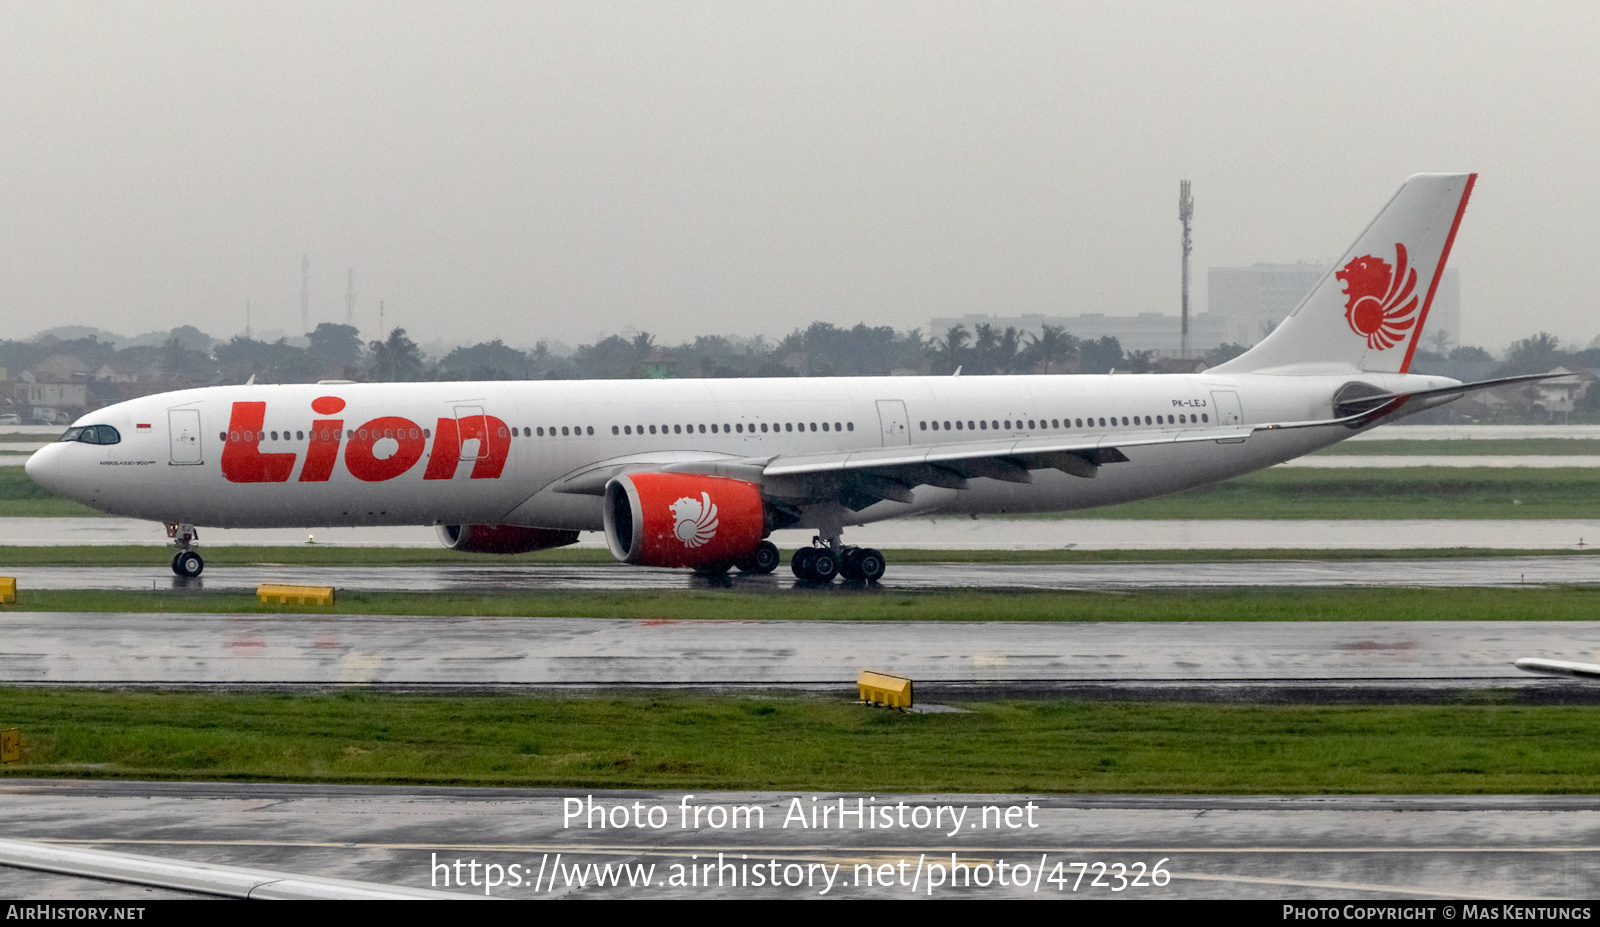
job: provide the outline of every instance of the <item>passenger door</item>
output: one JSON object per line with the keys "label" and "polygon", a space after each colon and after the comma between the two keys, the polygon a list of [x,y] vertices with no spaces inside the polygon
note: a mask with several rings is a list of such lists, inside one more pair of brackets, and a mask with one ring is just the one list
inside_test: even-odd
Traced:
{"label": "passenger door", "polygon": [[490,455],[490,449],[488,445],[485,415],[482,406],[455,406],[453,410],[458,423],[458,433],[460,437],[460,460],[475,461],[481,458],[486,460]]}
{"label": "passenger door", "polygon": [[1218,425],[1237,425],[1242,424],[1242,409],[1238,395],[1235,391],[1228,390],[1211,392],[1212,403],[1216,413]]}
{"label": "passenger door", "polygon": [[203,463],[200,426],[200,412],[196,409],[169,409],[169,431],[170,465],[197,465]]}
{"label": "passenger door", "polygon": [[882,444],[886,446],[907,445],[911,443],[907,415],[904,402],[899,400],[879,400],[876,402],[882,433]]}

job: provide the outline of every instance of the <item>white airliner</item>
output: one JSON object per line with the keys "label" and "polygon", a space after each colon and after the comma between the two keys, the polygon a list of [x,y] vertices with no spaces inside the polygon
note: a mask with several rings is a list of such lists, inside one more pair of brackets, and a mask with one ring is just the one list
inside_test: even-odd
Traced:
{"label": "white airliner", "polygon": [[164,522],[176,543],[173,571],[198,576],[197,527],[435,525],[446,545],[463,551],[524,552],[573,543],[579,531],[603,530],[617,560],[640,565],[769,572],[780,563],[769,532],[790,526],[816,528],[817,540],[794,555],[791,568],[805,581],[877,580],[886,568],[880,552],[843,545],[844,528],[907,515],[1065,511],[1112,504],[1206,485],[1304,455],[1371,427],[1489,385],[1407,373],[1476,175],[1426,174],[1410,177],[1329,274],[1264,341],[1228,363],[1194,375],[1110,375],[288,384],[209,387],[146,397],[94,411],[26,463],[27,474],[44,488],[109,513]]}

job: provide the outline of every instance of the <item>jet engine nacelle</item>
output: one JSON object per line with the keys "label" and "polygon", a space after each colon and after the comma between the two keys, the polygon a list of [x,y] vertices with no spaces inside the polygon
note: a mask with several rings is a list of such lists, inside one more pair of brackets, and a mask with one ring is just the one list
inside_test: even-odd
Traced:
{"label": "jet engine nacelle", "polygon": [[606,538],[617,561],[646,566],[705,568],[729,565],[749,558],[759,546],[765,534],[765,511],[759,487],[751,483],[727,478],[671,473],[636,473],[617,476],[607,484],[603,514]]}
{"label": "jet engine nacelle", "polygon": [[448,548],[462,552],[505,554],[525,553],[572,544],[578,540],[578,532],[574,530],[547,529],[506,525],[479,525],[436,525],[440,541]]}

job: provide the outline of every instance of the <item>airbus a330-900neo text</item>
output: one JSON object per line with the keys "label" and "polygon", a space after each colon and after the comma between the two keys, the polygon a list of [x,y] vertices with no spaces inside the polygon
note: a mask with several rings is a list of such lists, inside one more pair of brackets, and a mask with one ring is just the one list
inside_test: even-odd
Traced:
{"label": "airbus a330-900neo text", "polygon": [[164,522],[176,540],[175,573],[198,575],[197,527],[434,525],[447,545],[462,551],[525,552],[573,543],[580,531],[603,530],[617,560],[647,566],[768,572],[780,565],[770,532],[790,526],[816,528],[817,540],[794,555],[791,568],[804,580],[877,580],[886,568],[880,552],[843,545],[844,528],[907,515],[1050,512],[1102,506],[1206,485],[1316,451],[1383,421],[1433,406],[1485,385],[1407,373],[1476,175],[1427,173],[1409,178],[1353,246],[1283,323],[1253,349],[1223,365],[1192,375],[1067,375],[243,385],[202,388],[141,398],[92,412],[27,461],[27,474],[44,488],[109,513]]}

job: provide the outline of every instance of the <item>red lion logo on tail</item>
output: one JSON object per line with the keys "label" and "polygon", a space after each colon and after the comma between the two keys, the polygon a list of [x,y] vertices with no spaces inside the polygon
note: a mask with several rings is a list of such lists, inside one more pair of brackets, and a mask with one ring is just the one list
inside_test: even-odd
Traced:
{"label": "red lion logo on tail", "polygon": [[1396,269],[1373,255],[1356,257],[1334,276],[1345,284],[1347,322],[1354,332],[1366,338],[1369,348],[1383,351],[1402,341],[1416,323],[1415,314],[1419,301],[1415,295],[1416,271],[1408,265],[1407,251],[1403,244],[1396,243]]}

